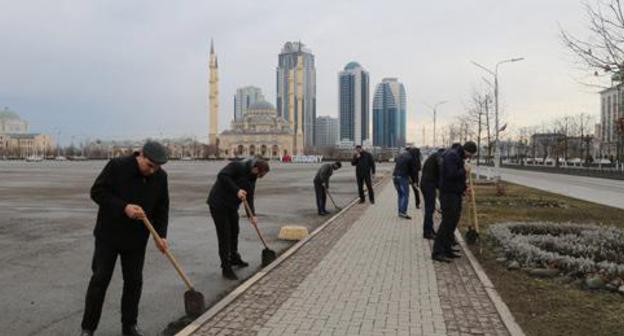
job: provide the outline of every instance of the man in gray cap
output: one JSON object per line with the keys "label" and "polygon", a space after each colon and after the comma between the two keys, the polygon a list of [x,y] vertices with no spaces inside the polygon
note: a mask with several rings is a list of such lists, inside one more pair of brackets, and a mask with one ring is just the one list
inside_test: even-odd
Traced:
{"label": "man in gray cap", "polygon": [[82,336],[91,336],[97,327],[101,314],[107,288],[113,273],[117,257],[120,257],[124,283],[122,297],[122,332],[124,336],[139,336],[143,335],[137,326],[138,308],[142,286],[142,274],[146,249],[149,233],[142,221],[145,217],[150,220],[163,241],[162,245],[156,243],[156,247],[163,253],[168,249],[166,238],[168,222],[169,201],[167,173],[160,167],[167,162],[167,153],[165,148],[157,142],[149,141],[144,145],[142,150],[129,156],[110,160],[95,181],[91,189],[91,198],[99,207],[94,233],[95,239],[95,249],[92,261],[92,276],[87,290],[85,308],[82,323]]}

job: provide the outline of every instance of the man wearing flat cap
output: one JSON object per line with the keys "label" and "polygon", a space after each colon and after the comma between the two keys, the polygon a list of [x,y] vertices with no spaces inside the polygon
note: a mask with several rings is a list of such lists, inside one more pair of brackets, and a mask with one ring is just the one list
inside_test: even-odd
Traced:
{"label": "man wearing flat cap", "polygon": [[97,327],[101,314],[106,292],[115,267],[116,259],[120,257],[123,276],[123,288],[121,310],[122,332],[124,336],[139,336],[143,335],[137,325],[138,308],[142,287],[142,274],[149,233],[142,221],[145,217],[150,220],[163,241],[161,246],[155,241],[157,249],[164,253],[168,248],[166,238],[168,222],[169,202],[167,174],[161,167],[167,162],[167,151],[159,142],[148,141],[140,151],[128,156],[110,160],[95,181],[91,189],[91,198],[99,206],[94,234],[95,238],[95,249],[92,261],[92,274],[87,291],[85,308],[82,323],[82,336],[91,336]]}

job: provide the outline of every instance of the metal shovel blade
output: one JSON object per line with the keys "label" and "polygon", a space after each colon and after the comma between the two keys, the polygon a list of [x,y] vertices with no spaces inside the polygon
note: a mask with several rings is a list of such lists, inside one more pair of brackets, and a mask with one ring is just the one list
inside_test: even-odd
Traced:
{"label": "metal shovel blade", "polygon": [[185,311],[188,317],[196,318],[200,316],[204,313],[206,309],[205,304],[205,300],[203,294],[193,289],[185,291],[184,296]]}
{"label": "metal shovel blade", "polygon": [[469,245],[473,245],[476,244],[479,238],[479,234],[478,233],[474,228],[470,227],[466,233],[465,235],[466,241]]}
{"label": "metal shovel blade", "polygon": [[276,252],[270,249],[266,248],[262,250],[262,267],[264,267],[268,265],[273,262],[276,258]]}

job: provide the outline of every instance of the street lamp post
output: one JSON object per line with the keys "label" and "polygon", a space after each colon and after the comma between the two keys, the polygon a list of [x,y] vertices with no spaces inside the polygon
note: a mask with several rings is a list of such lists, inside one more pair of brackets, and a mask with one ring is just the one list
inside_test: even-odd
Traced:
{"label": "street lamp post", "polygon": [[427,104],[424,104],[428,107],[433,110],[433,141],[432,145],[435,149],[436,145],[436,132],[437,112],[437,107],[448,102],[449,101],[444,100],[436,103],[435,105],[431,106]]}
{"label": "street lamp post", "polygon": [[524,58],[515,58],[503,60],[496,63],[495,70],[493,71],[473,61],[471,61],[474,65],[484,70],[494,77],[495,118],[495,177],[497,180],[500,179],[500,159],[499,132],[499,101],[498,97],[499,93],[498,84],[498,67],[505,63],[509,63],[516,62],[524,60]]}

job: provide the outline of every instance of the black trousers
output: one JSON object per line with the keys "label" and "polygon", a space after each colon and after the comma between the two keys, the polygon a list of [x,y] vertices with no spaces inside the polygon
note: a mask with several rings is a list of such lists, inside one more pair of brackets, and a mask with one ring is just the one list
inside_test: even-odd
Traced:
{"label": "black trousers", "polygon": [[144,263],[146,247],[144,242],[140,248],[127,250],[116,247],[112,244],[96,239],[95,244],[95,250],[92,262],[92,269],[93,273],[87,290],[85,308],[82,323],[82,329],[94,331],[98,326],[107,289],[112,276],[118,255],[121,257],[121,261],[123,280],[122,304],[121,309],[122,316],[121,320],[123,326],[129,326],[137,324],[138,309],[142,288],[142,274]]}
{"label": "black trousers", "polygon": [[359,197],[361,201],[365,201],[365,197],[363,187],[363,186],[365,182],[368,190],[369,198],[370,202],[374,202],[374,191],[372,185],[371,179],[371,175],[369,174],[364,174],[362,175],[356,175],[357,182],[358,186]]}
{"label": "black trousers", "polygon": [[462,194],[447,193],[443,193],[440,195],[440,199],[442,214],[442,220],[435,239],[433,249],[433,254],[444,254],[452,252],[452,243],[454,240],[454,233],[457,227],[460,218],[462,205]]}
{"label": "black trousers", "polygon": [[240,229],[239,224],[239,215],[237,209],[221,208],[218,209],[210,206],[210,211],[216,227],[218,241],[219,255],[222,268],[228,268],[232,266],[232,261],[235,259],[240,259],[240,255],[238,253],[238,238]]}
{"label": "black trousers", "polygon": [[[418,189],[416,186],[418,185],[418,181],[411,181],[415,183],[413,183],[411,184],[415,199],[415,207],[418,208],[419,208],[421,203],[420,196]],[[423,191],[422,191],[423,193],[425,192]]]}
{"label": "black trousers", "polygon": [[314,186],[316,198],[317,209],[319,214],[325,212],[326,212],[326,201],[327,197],[324,185],[320,182],[318,182],[314,181]]}
{"label": "black trousers", "polygon": [[435,210],[436,188],[435,183],[427,180],[421,180],[420,188],[423,194],[425,206],[424,220],[423,225],[423,233],[434,233],[433,216]]}

